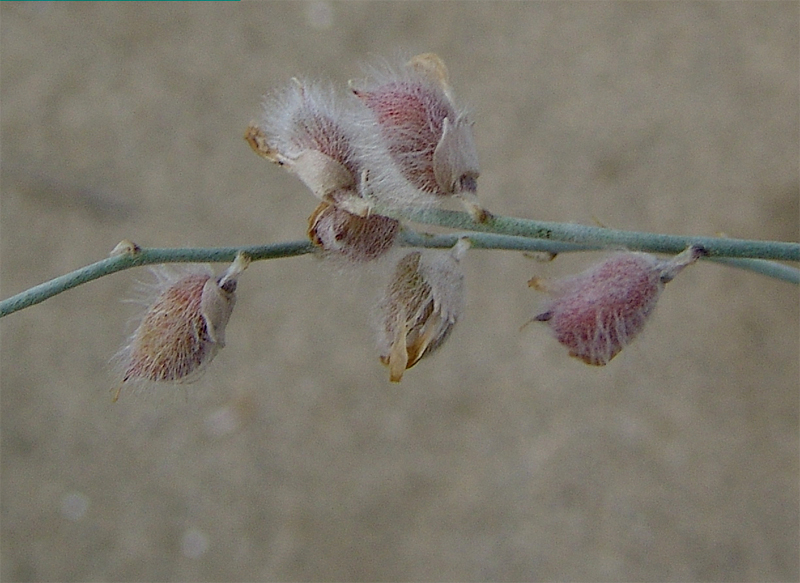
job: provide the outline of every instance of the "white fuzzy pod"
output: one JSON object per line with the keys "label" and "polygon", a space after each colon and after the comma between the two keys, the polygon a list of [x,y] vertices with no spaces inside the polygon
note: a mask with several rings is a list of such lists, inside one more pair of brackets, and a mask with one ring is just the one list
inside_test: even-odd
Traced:
{"label": "white fuzzy pod", "polygon": [[386,206],[403,209],[412,206],[430,206],[440,203],[443,198],[455,196],[461,199],[469,211],[480,221],[487,216],[478,204],[476,192],[479,173],[478,159],[470,122],[465,111],[456,106],[448,80],[446,67],[438,56],[428,53],[414,57],[402,68],[375,72],[369,82],[351,82],[352,91],[372,113],[371,123],[364,127],[361,136],[361,150],[369,173],[363,190]]}
{"label": "white fuzzy pod", "polygon": [[179,269],[162,268],[153,270],[158,282],[151,287],[151,297],[141,321],[129,342],[118,354],[123,376],[120,388],[130,382],[172,382],[185,383],[195,380],[225,344],[225,331],[236,301],[235,292],[238,275],[246,268],[249,261],[240,254],[223,276],[216,278],[208,266],[195,266]]}
{"label": "white fuzzy pod", "polygon": [[330,201],[358,214],[365,215],[369,207],[359,196],[362,169],[361,158],[356,149],[356,136],[366,114],[353,102],[349,108],[339,100],[333,88],[294,79],[289,87],[265,99],[262,117],[257,127],[251,127],[246,137],[256,152],[297,175],[318,198]]}

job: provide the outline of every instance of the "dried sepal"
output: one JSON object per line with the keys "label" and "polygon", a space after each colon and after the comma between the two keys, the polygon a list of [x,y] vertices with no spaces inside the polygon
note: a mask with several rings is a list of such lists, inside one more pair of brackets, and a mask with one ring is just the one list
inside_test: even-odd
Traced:
{"label": "dried sepal", "polygon": [[655,308],[666,283],[672,280],[683,268],[693,263],[706,252],[701,247],[693,246],[671,259],[664,260],[648,253],[623,252],[610,257],[575,276],[553,281],[534,277],[528,282],[530,287],[549,294],[553,297],[533,320],[547,323],[556,339],[570,350],[568,354],[590,365],[603,366],[609,362],[640,333]]}
{"label": "dried sepal", "polygon": [[405,66],[409,69],[421,75],[426,77],[438,85],[452,104],[454,101],[449,79],[449,72],[443,60],[437,54],[429,52],[416,55],[410,58]]}
{"label": "dried sepal", "polygon": [[405,370],[412,367],[422,358],[432,353],[445,342],[464,309],[464,280],[459,263],[469,246],[468,239],[462,239],[449,251],[424,250],[411,252],[402,257],[396,266],[380,306],[379,341],[380,361],[390,369],[390,381],[397,382],[401,380]]}
{"label": "dried sepal", "polygon": [[452,121],[449,117],[444,119],[442,125],[442,134],[434,150],[432,163],[434,176],[441,192],[447,195],[455,195],[461,198],[468,210],[481,222],[485,221],[485,211],[479,206],[477,196],[477,181],[479,174],[477,152],[472,134],[472,123],[461,115]]}
{"label": "dried sepal", "polygon": [[221,348],[225,346],[225,331],[234,307],[236,298],[235,294],[238,283],[238,276],[248,267],[250,260],[247,255],[239,253],[224,274],[218,278],[212,278],[206,281],[201,298],[200,310],[206,325],[207,331],[210,339]]}
{"label": "dried sepal", "polygon": [[158,281],[153,288],[153,296],[138,327],[118,356],[121,363],[123,377],[114,399],[118,398],[121,388],[130,382],[190,382],[196,379],[205,367],[225,345],[225,330],[235,304],[235,293],[238,275],[244,270],[249,262],[246,256],[240,254],[225,273],[217,279],[208,267],[185,268],[177,271],[164,268],[155,271]]}
{"label": "dried sepal", "polygon": [[354,263],[362,263],[374,260],[386,254],[393,246],[400,231],[400,222],[394,219],[376,214],[361,217],[327,202],[323,201],[317,207],[309,218],[308,236],[311,241],[329,255],[343,258]]}
{"label": "dried sepal", "polygon": [[455,104],[444,63],[433,52],[414,57],[400,69],[374,73],[372,81],[350,83],[352,91],[373,114],[374,122],[367,132],[380,138],[364,148],[370,171],[365,189],[384,204],[402,207],[424,204],[435,204],[444,197],[459,197],[476,220],[485,221],[489,215],[479,206],[476,192],[479,173],[478,159],[470,122],[466,113]]}
{"label": "dried sepal", "polygon": [[267,136],[255,121],[250,123],[245,132],[244,138],[248,143],[253,151],[258,155],[278,165],[283,165],[279,157],[278,152],[271,147]]}

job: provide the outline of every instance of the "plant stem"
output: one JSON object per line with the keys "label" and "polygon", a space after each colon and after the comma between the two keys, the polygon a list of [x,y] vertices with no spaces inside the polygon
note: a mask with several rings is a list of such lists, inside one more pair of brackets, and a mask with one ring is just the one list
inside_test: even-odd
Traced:
{"label": "plant stem", "polygon": [[714,262],[734,267],[751,271],[756,273],[791,283],[800,284],[800,271],[796,268],[776,262],[759,259],[717,257],[710,260]]}
{"label": "plant stem", "polygon": [[[423,234],[404,228],[402,241],[405,246],[443,248],[452,247],[460,237],[469,237],[474,248],[558,253],[617,248],[672,254],[679,253],[690,245],[702,245],[706,250],[711,260],[794,283],[800,283],[800,269],[764,260],[769,259],[800,261],[800,244],[783,242],[743,240],[726,238],[677,236],[625,231],[571,224],[536,221],[492,215],[486,223],[477,223],[466,213],[433,209],[413,209],[400,214],[391,212],[387,215],[416,222],[466,230],[462,233],[439,235]],[[314,253],[315,247],[306,240],[258,246],[212,248],[151,248],[109,257],[29,289],[0,302],[0,317],[36,304],[76,286],[122,270],[150,264],[187,262],[231,262],[240,251],[254,261]]]}
{"label": "plant stem", "polygon": [[710,257],[755,258],[777,260],[800,261],[800,244],[791,242],[745,240],[717,237],[678,236],[620,230],[574,224],[539,221],[494,215],[483,223],[477,223],[467,213],[435,209],[410,209],[399,213],[387,211],[387,215],[420,223],[435,225],[451,228],[510,235],[596,246],[604,248],[621,248],[658,253],[677,254],[691,245],[702,245]]}
{"label": "plant stem", "polygon": [[597,250],[604,248],[598,245],[586,245],[516,236],[468,231],[458,233],[434,235],[423,233],[408,229],[404,229],[402,233],[402,244],[409,247],[446,248],[451,248],[461,238],[469,238],[473,249],[487,249],[538,252],[556,254],[570,252]]}
{"label": "plant stem", "polygon": [[[600,245],[585,245],[515,236],[480,233],[469,231],[460,233],[434,236],[410,230],[403,230],[404,244],[414,247],[451,248],[462,236],[470,239],[474,249],[497,249],[548,253],[557,254],[568,252],[588,251],[606,249]],[[753,272],[790,283],[800,284],[800,269],[772,261],[760,259],[744,258],[712,257],[703,259]]]}
{"label": "plant stem", "polygon": [[138,266],[165,263],[193,262],[197,263],[220,262],[232,262],[238,252],[243,252],[253,260],[260,260],[301,255],[312,252],[314,247],[308,240],[267,245],[243,247],[209,248],[157,248],[141,249],[135,252],[112,256],[36,286],[0,302],[0,317],[39,303],[53,296],[85,283],[113,273]]}

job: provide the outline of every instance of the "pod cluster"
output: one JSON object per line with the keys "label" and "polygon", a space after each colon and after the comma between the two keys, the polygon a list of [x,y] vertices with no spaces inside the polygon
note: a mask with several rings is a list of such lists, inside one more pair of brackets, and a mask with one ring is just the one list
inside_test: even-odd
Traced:
{"label": "pod cluster", "polygon": [[[428,53],[413,57],[403,65],[375,70],[367,79],[351,82],[343,95],[333,87],[295,79],[265,100],[262,118],[249,126],[244,137],[256,153],[296,176],[318,200],[308,220],[307,235],[323,257],[356,267],[392,257],[382,299],[378,302],[377,337],[379,360],[388,367],[390,382],[400,382],[406,370],[444,345],[464,310],[464,276],[459,265],[471,243],[464,237],[448,250],[413,249],[396,252],[403,226],[394,216],[409,208],[429,207],[450,199],[459,199],[476,222],[485,222],[490,216],[477,199],[478,162],[470,118],[456,103],[445,65],[437,55]],[[569,355],[593,366],[605,366],[642,331],[667,283],[706,252],[701,247],[693,246],[669,260],[645,253],[623,252],[614,254],[579,274],[552,281],[534,277],[528,285],[550,296],[533,320],[547,325],[554,338],[568,350]],[[186,382],[194,380],[225,344],[225,330],[235,304],[237,279],[249,261],[241,254],[219,278],[207,267],[170,271],[164,268],[155,271],[158,281],[151,289],[140,324],[118,356],[123,385],[142,382]],[[137,253],[139,248],[131,243],[115,249],[115,253]]]}
{"label": "pod cluster", "polygon": [[[324,256],[356,265],[371,262],[387,255],[396,245],[402,228],[399,220],[386,215],[412,207],[434,206],[447,199],[458,198],[476,221],[485,221],[489,215],[477,202],[478,163],[472,128],[467,112],[456,104],[444,62],[433,53],[415,56],[403,65],[374,71],[368,78],[350,82],[348,91],[341,95],[335,88],[297,79],[265,100],[262,118],[248,127],[245,138],[256,153],[296,175],[319,201],[308,220],[308,237]],[[405,371],[444,343],[462,312],[464,289],[459,263],[469,244],[461,240],[452,250],[413,250],[401,256],[396,262],[379,307],[378,334],[380,360],[390,368],[390,381],[399,382]]]}

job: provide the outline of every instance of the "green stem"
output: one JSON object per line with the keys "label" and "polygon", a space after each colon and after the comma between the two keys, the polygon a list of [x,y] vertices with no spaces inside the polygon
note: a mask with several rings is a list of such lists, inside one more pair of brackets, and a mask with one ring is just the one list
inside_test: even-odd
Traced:
{"label": "green stem", "polygon": [[[0,318],[36,304],[65,291],[104,276],[135,267],[155,264],[188,262],[197,263],[231,262],[239,252],[246,254],[253,261],[296,256],[314,252],[316,248],[307,240],[259,246],[212,248],[153,248],[141,249],[136,252],[109,257],[31,288],[0,302]],[[598,248],[550,241],[541,241],[520,237],[475,233],[432,236],[403,230],[403,244],[407,246],[439,248],[450,248],[462,236],[469,236],[475,248],[532,251],[555,253],[593,249]]]}
{"label": "green stem", "polygon": [[679,236],[620,230],[565,223],[548,222],[493,215],[485,223],[477,223],[467,213],[435,209],[409,209],[401,213],[391,212],[385,213],[396,218],[404,218],[414,222],[441,226],[450,228],[510,235],[596,246],[604,248],[620,248],[657,253],[677,254],[691,245],[702,245],[710,257],[753,258],[793,261],[800,261],[800,244],[791,242],[745,240],[717,237]]}
{"label": "green stem", "polygon": [[[474,249],[495,249],[538,252],[557,254],[568,252],[588,251],[606,249],[599,245],[583,245],[515,236],[470,232],[434,236],[408,230],[404,232],[404,245],[417,247],[450,248],[462,237],[470,238]],[[744,258],[711,257],[706,260],[749,271],[794,284],[800,284],[800,269],[779,263],[760,259]]]}
{"label": "green stem", "polygon": [[555,254],[571,252],[598,250],[604,247],[596,245],[585,245],[509,235],[502,235],[490,233],[480,233],[473,231],[468,231],[450,234],[434,235],[423,233],[404,228],[402,240],[403,246],[414,247],[441,248],[451,248],[461,238],[469,238],[473,249],[487,249],[538,252]]}
{"label": "green stem", "polygon": [[[423,209],[389,214],[416,222],[467,230],[462,233],[439,235],[422,234],[408,229],[403,230],[403,244],[407,246],[439,248],[451,247],[461,237],[469,237],[474,248],[540,252],[553,254],[609,248],[619,248],[671,254],[679,253],[690,245],[703,245],[711,260],[794,283],[800,283],[800,270],[763,259],[800,261],[800,244],[769,241],[753,241],[712,237],[688,237],[624,231],[570,224],[535,221],[493,215],[486,223],[476,223],[465,213],[432,209]],[[141,249],[136,252],[112,256],[29,289],[0,302],[0,317],[39,303],[66,290],[110,274],[134,267],[153,264],[185,262],[203,263],[232,261],[239,252],[246,254],[254,261],[314,253],[315,248],[308,240],[267,245],[238,247],[166,249],[162,248]]]}
{"label": "green stem", "polygon": [[731,258],[717,257],[710,260],[714,262],[734,267],[751,271],[756,273],[791,283],[800,284],[800,270],[787,265],[770,261],[760,259],[738,258]]}
{"label": "green stem", "polygon": [[116,272],[139,266],[164,263],[188,262],[192,263],[231,262],[239,252],[245,253],[253,260],[260,260],[301,255],[312,252],[315,247],[308,241],[292,242],[258,246],[215,248],[159,248],[141,249],[136,252],[112,256],[41,284],[15,295],[0,302],[0,317],[4,316],[41,302],[53,296],[85,283]]}

